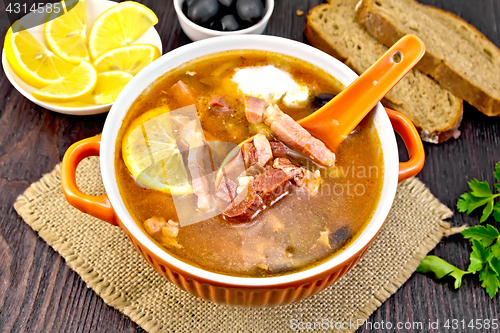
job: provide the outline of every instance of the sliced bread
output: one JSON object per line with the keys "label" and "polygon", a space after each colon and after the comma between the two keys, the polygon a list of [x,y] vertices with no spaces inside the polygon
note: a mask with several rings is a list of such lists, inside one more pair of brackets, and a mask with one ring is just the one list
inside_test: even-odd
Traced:
{"label": "sliced bread", "polygon": [[[356,18],[355,7],[357,0],[332,0],[330,4],[322,4],[312,9],[308,14],[305,32],[307,38],[312,45],[332,55],[346,64],[359,74],[363,72],[383,54],[387,51],[387,47],[371,36]],[[439,143],[460,135],[458,128],[462,119],[463,107],[462,101],[426,75],[417,70],[413,69],[388,93],[382,103],[387,106],[401,112],[409,117],[418,129],[423,140],[432,143]]]}
{"label": "sliced bread", "polygon": [[426,46],[426,53],[417,66],[421,70],[432,77],[459,97],[465,100],[482,112],[489,116],[500,116],[500,50],[479,31],[462,19],[450,13],[434,7],[423,5],[414,0],[360,0],[356,7],[358,19],[363,23],[369,32],[387,46],[391,46],[400,38],[406,34],[415,34],[423,40]]}

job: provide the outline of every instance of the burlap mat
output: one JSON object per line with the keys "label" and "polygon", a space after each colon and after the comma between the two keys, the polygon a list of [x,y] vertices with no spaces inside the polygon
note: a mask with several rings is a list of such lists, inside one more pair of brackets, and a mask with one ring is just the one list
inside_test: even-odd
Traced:
{"label": "burlap mat", "polygon": [[[455,232],[444,220],[451,217],[452,212],[435,198],[418,179],[414,178],[401,183],[390,215],[374,243],[357,265],[337,283],[318,294],[296,304],[270,309],[258,309],[238,308],[214,304],[203,300],[177,288],[152,269],[134,248],[121,229],[82,213],[68,204],[63,195],[60,182],[60,168],[58,165],[54,170],[32,185],[17,200],[14,207],[23,219],[50,245],[63,256],[68,264],[104,301],[122,312],[149,332],[279,332],[292,331],[291,323],[320,322],[325,319],[332,324],[366,319],[411,276],[421,260],[440,240],[443,236]],[[104,191],[99,172],[98,158],[87,158],[80,163],[77,174],[78,185],[83,192],[99,196]],[[355,331],[350,328],[344,332]]]}

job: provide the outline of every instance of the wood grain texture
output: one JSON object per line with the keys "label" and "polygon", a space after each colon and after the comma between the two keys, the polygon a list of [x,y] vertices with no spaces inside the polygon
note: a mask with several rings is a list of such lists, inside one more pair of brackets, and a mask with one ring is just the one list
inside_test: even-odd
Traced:
{"label": "wood grain texture", "polygon": [[[71,143],[99,133],[102,129],[106,115],[80,117],[55,114],[31,103],[13,88],[2,72],[0,76],[0,258],[2,265],[0,272],[0,327],[2,332],[144,332],[135,323],[103,302],[65,263],[63,259],[38,237],[13,209],[15,198],[57,164]],[[488,118],[466,103],[460,139],[439,145],[425,145],[427,161],[419,177],[442,202],[454,210],[453,225],[478,225],[479,213],[467,216],[456,211],[455,205],[460,194],[467,190],[467,181],[475,177],[493,182],[492,170],[495,163],[500,160],[500,118]],[[370,322],[427,322],[440,320],[440,330],[424,329],[430,332],[446,331],[441,325],[448,319],[500,319],[499,296],[489,299],[476,277],[465,276],[461,289],[455,291],[450,283],[437,282],[425,275],[415,274],[369,318]],[[422,0],[422,2],[451,11],[473,24],[498,46],[500,42],[498,27],[500,15],[500,0]],[[276,0],[276,8],[265,33],[289,38],[308,43],[303,34],[305,16],[299,17],[295,14],[298,8],[305,12],[324,1],[318,0]],[[164,52],[191,42],[180,29],[171,1],[142,0],[158,15],[159,22],[156,27],[162,37]],[[463,269],[468,266],[470,247],[459,234],[443,240],[433,252]],[[369,329],[362,327],[358,332],[420,332],[418,329]],[[3,38],[9,25],[0,2],[0,33]],[[451,332],[473,332],[468,329]],[[402,148],[400,156],[406,156]],[[257,327],[248,330],[258,331]]]}

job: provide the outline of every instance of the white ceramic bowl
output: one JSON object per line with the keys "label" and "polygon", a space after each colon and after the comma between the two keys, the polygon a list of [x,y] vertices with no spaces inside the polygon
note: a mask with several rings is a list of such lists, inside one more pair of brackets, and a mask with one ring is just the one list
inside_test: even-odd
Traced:
{"label": "white ceramic bowl", "polygon": [[197,25],[186,17],[182,10],[182,5],[185,0],[173,0],[175,10],[180,23],[181,27],[185,33],[191,40],[196,41],[212,37],[237,35],[244,34],[262,34],[266,27],[274,9],[274,0],[266,0],[266,5],[264,8],[265,13],[263,18],[257,23],[252,26],[245,29],[234,31],[221,31],[213,30]]}
{"label": "white ceramic bowl", "polygon": [[[89,115],[107,112],[113,103],[102,105],[92,105],[77,107],[61,106],[37,100],[32,94],[37,88],[30,86],[17,76],[10,66],[6,58],[4,49],[2,52],[2,64],[5,74],[11,83],[21,94],[34,103],[49,110],[64,114],[79,115]],[[106,10],[116,5],[116,2],[107,0],[87,0],[87,35],[98,16]],[[142,43],[155,45],[159,50],[162,54],[162,43],[158,33],[152,26],[133,44]],[[44,24],[28,29],[28,30],[38,41],[47,47],[44,35]],[[20,19],[22,20],[27,18],[29,14]]]}

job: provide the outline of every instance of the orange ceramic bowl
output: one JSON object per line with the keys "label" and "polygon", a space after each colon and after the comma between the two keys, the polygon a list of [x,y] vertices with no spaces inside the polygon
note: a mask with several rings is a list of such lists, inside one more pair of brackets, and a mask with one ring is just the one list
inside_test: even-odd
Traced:
{"label": "orange ceramic bowl", "polygon": [[[327,71],[347,87],[358,76],[341,62],[314,48],[301,43],[277,37],[250,35],[212,38],[184,46],[164,55],[137,74],[123,90],[113,105],[106,121],[102,135],[77,142],[68,149],[62,162],[62,186],[68,202],[80,210],[122,228],[141,255],[162,275],[177,286],[207,300],[235,306],[267,307],[284,305],[301,300],[322,290],[337,280],[356,264],[372,243],[387,217],[395,197],[398,181],[413,176],[419,172],[423,165],[424,159],[423,147],[416,129],[406,117],[392,110],[385,110],[379,102],[370,115],[380,139],[384,166],[384,181],[380,200],[372,219],[359,236],[342,252],[320,265],[295,273],[274,277],[252,278],[230,276],[216,273],[192,266],[175,258],[154,243],[136,224],[125,207],[117,186],[114,163],[116,139],[123,119],[131,105],[142,92],[164,73],[185,62],[206,55],[229,50],[260,50],[280,53],[304,60]],[[84,157],[100,154],[100,167],[106,195],[97,197],[84,194],[76,187],[75,172],[78,164]],[[411,156],[408,162],[400,163],[394,130],[398,132],[405,142]]]}

